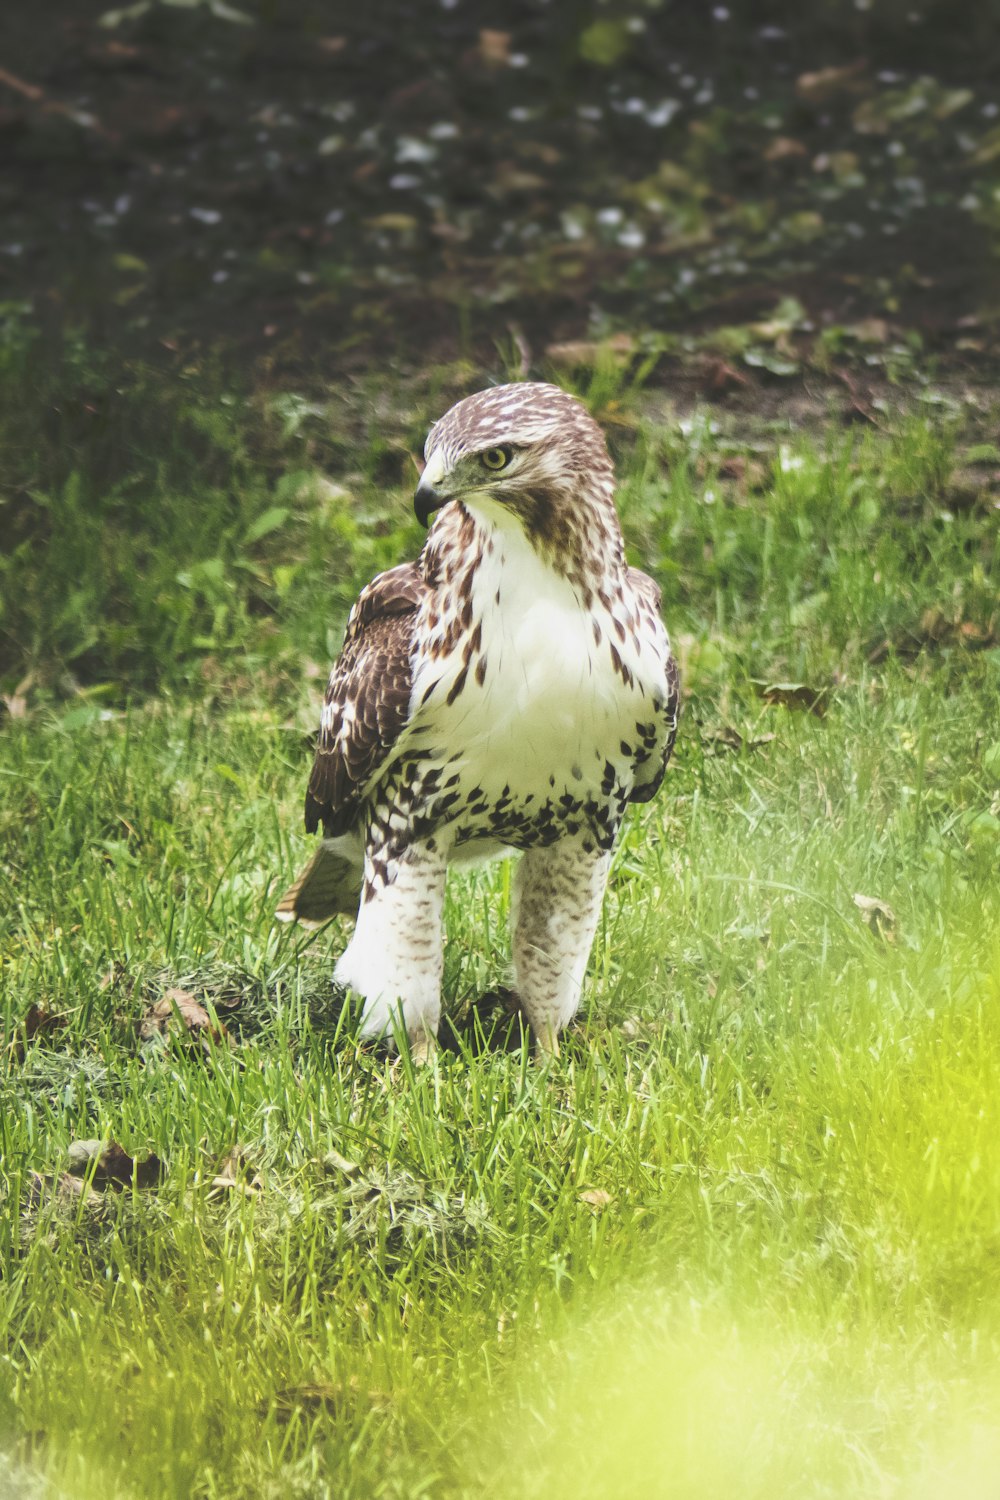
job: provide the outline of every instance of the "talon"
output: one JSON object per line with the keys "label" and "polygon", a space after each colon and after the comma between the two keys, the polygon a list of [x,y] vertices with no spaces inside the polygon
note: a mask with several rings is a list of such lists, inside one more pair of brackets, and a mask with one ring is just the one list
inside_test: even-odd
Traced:
{"label": "talon", "polygon": [[415,1036],[409,1038],[410,1055],[414,1066],[425,1066],[433,1060],[438,1046],[436,1037],[430,1032],[424,1031]]}

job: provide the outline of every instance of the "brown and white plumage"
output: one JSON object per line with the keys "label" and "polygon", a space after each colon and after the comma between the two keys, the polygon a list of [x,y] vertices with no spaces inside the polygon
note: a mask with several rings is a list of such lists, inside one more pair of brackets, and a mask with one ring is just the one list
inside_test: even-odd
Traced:
{"label": "brown and white plumage", "polygon": [[677,676],[652,579],[627,566],[613,495],[615,477],[602,432],[580,403],[554,386],[527,383],[493,388],[459,402],[430,431],[415,506],[423,519],[438,511],[420,559],[380,575],[362,592],[350,616],[343,652],[331,675],[306,802],[306,829],[322,827],[324,843],[278,907],[279,918],[316,923],[360,903],[354,935],[336,968],[337,979],[365,997],[363,1032],[376,1036],[401,1022],[415,1041],[436,1031],[440,1013],[442,891],[448,862],[522,850],[512,912],[515,979],[525,1012],[542,1047],[551,1047],[577,1009],[614,843],[627,804],[654,796],[673,746],[678,710]]}

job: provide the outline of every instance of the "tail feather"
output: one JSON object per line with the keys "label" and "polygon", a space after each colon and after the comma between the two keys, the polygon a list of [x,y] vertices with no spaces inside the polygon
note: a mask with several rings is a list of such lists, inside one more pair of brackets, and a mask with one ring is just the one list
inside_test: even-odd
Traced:
{"label": "tail feather", "polygon": [[337,914],[355,914],[360,900],[362,877],[361,866],[329,844],[323,843],[295,881],[286,890],[275,911],[276,919],[283,922],[297,922],[306,927],[318,927]]}

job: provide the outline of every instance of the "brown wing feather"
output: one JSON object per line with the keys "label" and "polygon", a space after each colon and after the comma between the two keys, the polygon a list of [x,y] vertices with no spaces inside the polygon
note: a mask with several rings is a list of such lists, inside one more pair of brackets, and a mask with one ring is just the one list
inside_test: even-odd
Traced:
{"label": "brown wing feather", "polygon": [[379,575],[362,591],[349,617],[343,650],[331,673],[324,701],[326,708],[305,801],[306,830],[313,833],[322,821],[325,836],[335,837],[347,831],[354,822],[369,783],[407,721],[412,677],[411,658],[416,613],[427,586],[417,566],[408,562]]}
{"label": "brown wing feather", "polygon": [[638,569],[629,566],[628,571],[628,581],[636,595],[647,605],[654,615],[659,615],[662,592],[659,586],[649,575]]}
{"label": "brown wing feather", "polygon": [[[656,768],[653,780],[633,788],[630,798],[631,803],[651,800],[658,790],[674,748],[680,708],[680,677],[675,659],[668,650],[665,666],[666,695],[662,710],[667,730],[660,761]],[[662,591],[653,579],[640,570],[630,567],[628,571],[629,582],[640,603],[640,607],[658,620]]]}

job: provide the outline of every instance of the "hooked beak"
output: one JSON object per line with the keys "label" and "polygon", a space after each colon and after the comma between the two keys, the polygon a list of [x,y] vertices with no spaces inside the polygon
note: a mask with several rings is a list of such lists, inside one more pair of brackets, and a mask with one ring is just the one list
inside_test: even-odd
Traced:
{"label": "hooked beak", "polygon": [[429,481],[425,472],[418,485],[414,495],[413,506],[416,517],[424,527],[428,526],[431,514],[444,505],[453,497],[439,490]]}

